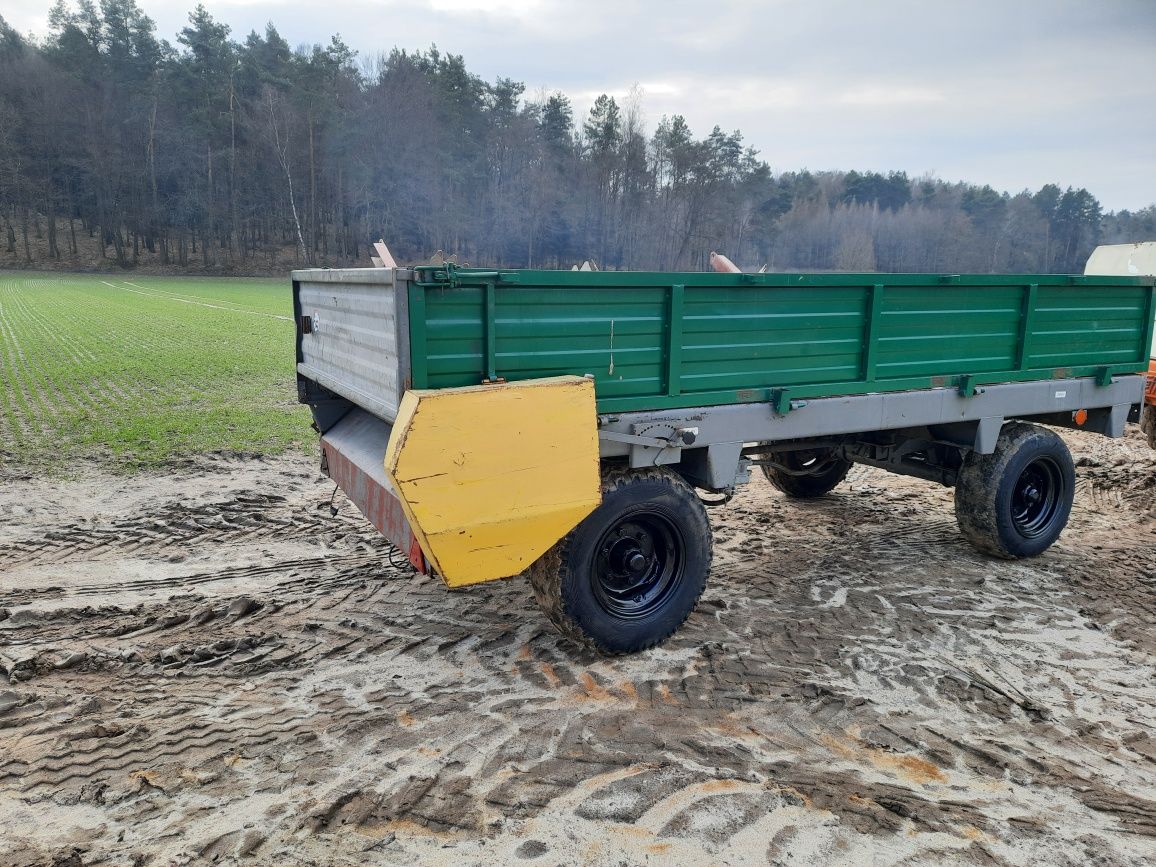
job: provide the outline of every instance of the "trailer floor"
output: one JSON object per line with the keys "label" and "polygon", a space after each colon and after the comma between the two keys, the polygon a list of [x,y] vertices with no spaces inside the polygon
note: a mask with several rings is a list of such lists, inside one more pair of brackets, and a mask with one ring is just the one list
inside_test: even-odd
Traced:
{"label": "trailer floor", "polygon": [[1135,430],[1123,442],[1067,434],[1081,465],[1073,523],[1055,549],[1033,562],[997,562],[972,552],[955,531],[951,490],[862,468],[824,501],[788,502],[761,479],[714,513],[716,564],[704,601],[680,634],[654,653],[608,660],[581,654],[551,632],[520,579],[455,593],[388,564],[383,543],[346,502],[337,519],[325,507],[332,489],[304,459],[208,460],[160,476],[87,476],[61,484],[22,478],[9,466],[0,494],[0,864],[191,862],[533,864],[958,863],[1136,864],[1156,851],[1156,461]]}

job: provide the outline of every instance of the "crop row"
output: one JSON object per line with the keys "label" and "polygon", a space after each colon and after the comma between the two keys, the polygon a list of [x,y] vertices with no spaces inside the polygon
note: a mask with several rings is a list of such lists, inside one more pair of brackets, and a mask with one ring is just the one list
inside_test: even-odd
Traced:
{"label": "crop row", "polygon": [[58,465],[85,457],[108,458],[132,465],[160,462],[178,455],[216,451],[270,452],[307,439],[307,416],[294,403],[291,306],[287,284],[274,281],[125,279],[101,276],[0,275],[0,431],[12,460],[31,465]]}

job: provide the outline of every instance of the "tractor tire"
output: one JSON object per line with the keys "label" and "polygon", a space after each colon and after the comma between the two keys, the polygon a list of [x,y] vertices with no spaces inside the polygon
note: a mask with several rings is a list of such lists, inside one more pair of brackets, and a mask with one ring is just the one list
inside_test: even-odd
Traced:
{"label": "tractor tire", "polygon": [[712,559],[712,538],[706,511],[695,491],[678,475],[666,469],[614,470],[603,477],[603,503],[527,570],[537,603],[562,635],[604,654],[630,653],[652,648],[674,633],[693,611],[705,587]]}
{"label": "tractor tire", "polygon": [[765,465],[761,467],[765,477],[775,487],[789,497],[803,499],[820,497],[830,492],[845,479],[852,465],[851,461],[837,457],[827,448],[808,451],[787,452],[775,457],[776,462],[782,464],[786,469]]}
{"label": "tractor tire", "polygon": [[1145,432],[1147,436],[1147,441],[1150,448],[1156,449],[1156,404],[1147,404],[1142,407],[1141,424],[1141,430]]}
{"label": "tractor tire", "polygon": [[1061,438],[1050,430],[1032,424],[1012,423],[1003,426],[994,454],[983,455],[972,452],[965,457],[955,488],[955,503],[957,522],[964,537],[981,551],[1007,560],[1039,555],[1056,541],[1068,521],[1075,493],[1075,472],[1071,454]]}

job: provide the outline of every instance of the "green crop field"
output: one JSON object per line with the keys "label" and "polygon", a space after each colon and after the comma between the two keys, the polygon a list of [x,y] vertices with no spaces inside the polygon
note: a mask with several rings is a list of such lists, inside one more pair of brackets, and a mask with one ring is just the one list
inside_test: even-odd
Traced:
{"label": "green crop field", "polygon": [[292,305],[289,280],[137,277],[0,272],[0,462],[39,468],[63,468],[84,460],[100,461],[112,469],[141,467],[208,451],[274,453],[310,443],[309,412],[297,404],[294,374]]}

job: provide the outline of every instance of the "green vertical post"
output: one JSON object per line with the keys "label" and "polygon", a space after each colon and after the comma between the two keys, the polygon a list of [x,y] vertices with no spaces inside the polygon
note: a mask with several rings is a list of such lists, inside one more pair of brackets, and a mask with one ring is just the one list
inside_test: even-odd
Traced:
{"label": "green vertical post", "polygon": [[497,380],[496,361],[496,290],[493,282],[489,281],[484,284],[483,292],[484,296],[483,325],[484,343],[485,378],[489,381]]}
{"label": "green vertical post", "polygon": [[1026,370],[1030,364],[1031,347],[1033,330],[1033,322],[1037,305],[1038,284],[1033,283],[1026,285],[1023,299],[1016,352],[1016,370]]}
{"label": "green vertical post", "polygon": [[408,309],[410,340],[410,359],[411,387],[415,389],[423,389],[428,387],[428,357],[426,321],[426,301],[425,288],[412,280],[409,285],[409,299]]}
{"label": "green vertical post", "polygon": [[670,286],[668,309],[666,359],[666,393],[670,396],[680,396],[681,363],[682,343],[683,337],[682,324],[685,288],[684,284],[674,284]]}
{"label": "green vertical post", "polygon": [[879,339],[882,305],[884,290],[884,284],[875,284],[868,288],[865,320],[864,325],[862,359],[862,373],[864,382],[870,383],[876,379],[876,370],[878,353],[877,348]]}

